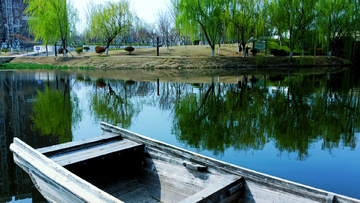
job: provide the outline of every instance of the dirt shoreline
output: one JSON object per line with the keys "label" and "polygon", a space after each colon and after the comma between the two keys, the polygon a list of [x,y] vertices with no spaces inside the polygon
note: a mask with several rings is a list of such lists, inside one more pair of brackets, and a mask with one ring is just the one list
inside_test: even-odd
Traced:
{"label": "dirt shoreline", "polygon": [[332,67],[351,66],[351,64],[347,64],[341,63],[342,59],[336,59],[331,61],[318,57],[316,60],[316,64],[300,64],[296,61],[289,62],[285,59],[276,57],[275,59],[269,58],[265,64],[261,65],[256,65],[256,58],[240,58],[226,57],[204,58],[177,58],[161,57],[157,58],[153,57],[121,57],[117,56],[101,57],[88,57],[73,57],[64,58],[62,57],[55,60],[55,57],[17,57],[9,63],[29,63],[38,64],[61,65],[66,65],[76,67],[85,67],[83,66],[93,67],[97,69],[222,69],[233,68],[237,69],[258,68],[284,68],[317,67]]}
{"label": "dirt shoreline", "polygon": [[74,57],[70,56],[65,58],[60,55],[56,60],[54,56],[44,57],[18,57],[11,61],[11,63],[30,63],[34,64],[65,65],[75,67],[91,67],[97,69],[226,69],[230,68],[235,69],[251,69],[255,68],[262,69],[271,69],[314,67],[334,67],[351,66],[351,63],[346,64],[347,61],[333,56],[333,60],[328,60],[326,56],[317,56],[315,64],[313,55],[304,57],[294,56],[292,61],[289,62],[288,57],[283,57],[265,56],[260,54],[256,57],[251,55],[245,58],[241,57],[242,53],[237,53],[237,46],[221,46],[221,54],[214,57],[210,57],[210,50],[204,46],[188,46],[185,50],[184,46],[174,47],[169,51],[165,48],[160,48],[160,56],[156,56],[156,51],[153,49],[138,49],[130,55],[125,51],[109,51],[109,56],[99,56],[95,53],[83,53],[79,55],[73,53]]}

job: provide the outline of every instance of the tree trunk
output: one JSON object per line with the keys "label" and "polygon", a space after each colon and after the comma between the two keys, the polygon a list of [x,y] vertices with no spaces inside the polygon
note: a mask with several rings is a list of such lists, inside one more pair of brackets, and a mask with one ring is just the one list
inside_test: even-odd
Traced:
{"label": "tree trunk", "polygon": [[211,55],[213,58],[214,56],[214,48],[212,48]]}
{"label": "tree trunk", "polygon": [[66,50],[66,44],[64,42],[63,47],[63,56],[66,57],[67,57]]}
{"label": "tree trunk", "polygon": [[290,51],[289,58],[289,60],[291,60],[293,55],[293,51]]}
{"label": "tree trunk", "polygon": [[107,42],[106,51],[106,56],[108,56],[108,52],[110,43],[110,41]]}
{"label": "tree trunk", "polygon": [[55,42],[55,55],[57,58],[57,46]]}
{"label": "tree trunk", "polygon": [[219,44],[218,55],[220,55],[220,51],[221,43],[221,39],[220,37],[218,44]]}
{"label": "tree trunk", "polygon": [[268,41],[266,37],[265,42],[265,57],[267,55],[267,51],[268,45],[267,46],[268,42],[267,44]]}
{"label": "tree trunk", "polygon": [[332,51],[329,51],[328,55],[328,59],[331,60],[332,60]]}
{"label": "tree trunk", "polygon": [[48,47],[46,43],[46,57],[48,57]]}

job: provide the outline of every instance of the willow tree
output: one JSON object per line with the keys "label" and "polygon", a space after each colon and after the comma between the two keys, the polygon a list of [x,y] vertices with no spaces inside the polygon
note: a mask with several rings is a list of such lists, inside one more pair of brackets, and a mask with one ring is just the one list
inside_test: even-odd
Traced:
{"label": "willow tree", "polygon": [[224,15],[226,2],[223,0],[201,1],[202,0],[179,0],[177,7],[178,9],[177,24],[181,23],[182,27],[185,29],[189,29],[194,36],[198,35],[200,29],[204,34],[212,50],[211,55],[214,58],[214,53],[216,41],[220,34],[219,29],[221,29],[224,23]]}
{"label": "willow tree", "polygon": [[91,32],[96,36],[101,36],[105,39],[106,45],[106,55],[108,55],[108,51],[110,44],[114,39],[116,37],[120,34],[120,32],[130,26],[131,15],[129,8],[129,4],[126,0],[122,0],[116,3],[112,2],[107,2],[104,4],[98,5],[96,11],[93,15],[91,22]]}
{"label": "willow tree", "polygon": [[[231,0],[231,2],[229,5],[227,12],[228,18],[230,22],[229,26],[230,32],[239,34],[238,35],[238,40],[241,39],[241,44],[244,50],[247,42],[253,34],[255,18],[255,12],[253,8],[255,7],[255,1],[251,0]],[[245,51],[243,51],[243,52],[243,57],[247,56]]]}
{"label": "willow tree", "polygon": [[28,20],[30,32],[35,36],[35,41],[40,39],[46,43],[44,44],[51,42],[55,43],[60,40],[64,52],[64,56],[66,56],[66,49],[67,43],[75,34],[76,30],[75,25],[77,18],[76,14],[77,12],[71,3],[64,0],[25,0],[28,5],[24,12],[30,16]]}
{"label": "willow tree", "polygon": [[353,28],[353,23],[351,22],[353,5],[351,0],[320,0],[317,4],[316,8],[318,15],[317,20],[317,24],[322,37],[324,43],[328,49],[328,58],[331,59],[333,48],[338,45],[341,40],[346,36],[349,36]]}
{"label": "willow tree", "polygon": [[316,0],[274,0],[269,7],[269,14],[272,26],[276,29],[281,38],[282,43],[286,45],[290,48],[290,52],[289,59],[291,59],[296,45],[300,44],[305,37],[305,33],[312,28],[313,23],[315,19],[316,12],[314,11]]}

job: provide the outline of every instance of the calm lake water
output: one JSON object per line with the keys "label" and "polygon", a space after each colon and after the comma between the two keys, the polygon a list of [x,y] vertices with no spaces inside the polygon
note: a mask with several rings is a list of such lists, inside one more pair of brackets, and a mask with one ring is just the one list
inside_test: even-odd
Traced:
{"label": "calm lake water", "polygon": [[176,146],[243,167],[307,185],[356,198],[360,198],[360,117],[359,92],[360,88],[359,71],[355,69],[321,70],[302,69],[291,73],[286,70],[266,72],[260,71],[211,71],[206,74],[200,71],[145,71],[141,70],[80,72],[68,71],[0,71],[0,184],[0,202],[45,202],[41,195],[37,192],[27,174],[14,164],[9,146],[16,136],[35,148],[89,138],[101,135],[100,122],[103,121]]}

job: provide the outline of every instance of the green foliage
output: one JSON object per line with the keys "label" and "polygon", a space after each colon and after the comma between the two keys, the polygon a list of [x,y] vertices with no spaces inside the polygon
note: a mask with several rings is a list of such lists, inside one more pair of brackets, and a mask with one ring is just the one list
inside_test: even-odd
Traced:
{"label": "green foliage", "polygon": [[[281,36],[281,41],[285,44],[290,48],[290,52],[294,52],[295,46],[305,39],[305,33],[312,28],[312,24],[315,18],[315,13],[316,13],[314,9],[316,1],[314,0],[309,0],[305,1],[301,0],[294,0],[290,1],[286,0],[275,0],[271,2],[268,13],[270,17],[271,23],[277,30],[277,34]],[[289,36],[288,41],[284,40],[286,35]]]}
{"label": "green foliage", "polygon": [[[103,4],[98,5],[94,14],[91,20],[91,31],[94,36],[100,36],[104,38],[107,43],[106,48],[109,48],[110,44],[114,39],[114,38],[118,36],[123,29],[124,31],[130,27],[131,23],[131,14],[129,10],[129,2],[126,0],[121,0],[118,2],[107,2]],[[108,50],[105,54],[108,55]]]}
{"label": "green foliage", "polygon": [[193,45],[199,45],[200,40],[199,39],[195,39],[191,42],[195,44]]}
{"label": "green foliage", "polygon": [[74,50],[80,55],[80,53],[84,52],[83,51],[83,48],[81,47],[79,47]]}
{"label": "green foliage", "polygon": [[87,46],[86,46],[82,48],[86,51],[89,51],[91,49]]}
{"label": "green foliage", "polygon": [[267,20],[266,22],[267,17],[266,12],[268,6],[267,1],[253,0],[230,0],[228,6],[226,6],[225,15],[228,22],[227,26],[227,30],[229,34],[230,34],[240,41],[244,48],[251,37],[252,37],[257,39],[265,34],[265,30],[269,28]]}
{"label": "green foliage", "polygon": [[35,37],[35,41],[40,40],[44,41],[45,44],[54,43],[60,40],[64,48],[66,47],[66,43],[74,37],[76,32],[75,25],[77,18],[76,14],[76,10],[71,3],[64,0],[25,0],[28,5],[24,12],[29,15],[28,22],[30,31]]}
{"label": "green foliage", "polygon": [[98,45],[96,47],[95,45],[95,50],[100,47],[102,46]]}
{"label": "green foliage", "polygon": [[225,13],[224,13],[226,2],[225,0],[214,0],[210,1],[192,0],[180,0],[175,2],[175,6],[177,13],[176,20],[176,24],[179,30],[184,30],[192,34],[192,36],[196,36],[200,30],[205,37],[209,44],[212,50],[212,56],[214,56],[215,43],[219,37],[221,37],[224,31]]}
{"label": "green foliage", "polygon": [[[349,35],[354,31],[355,23],[352,19],[353,8],[355,5],[353,1],[349,0],[318,0],[316,7],[316,12],[320,15],[318,15],[316,23],[319,29],[319,33],[321,37],[321,41],[329,51],[333,51],[334,46],[339,43],[342,38]],[[359,13],[354,13],[355,16],[359,16]]]}
{"label": "green foliage", "polygon": [[[137,45],[144,46],[150,46],[150,44],[139,44],[135,43],[131,45],[134,46],[139,46]],[[102,43],[89,43],[86,45],[105,45]],[[120,44],[118,43],[111,43],[108,45],[117,46]],[[122,42],[121,44],[123,44]]]}
{"label": "green foliage", "polygon": [[88,70],[95,69],[95,67],[87,66],[82,66],[76,67],[64,65],[64,66],[55,65],[43,64],[22,63],[3,63],[5,64],[0,64],[0,69],[7,70],[17,70],[15,69],[21,70],[25,70],[23,69],[30,70],[72,70],[79,69]]}

